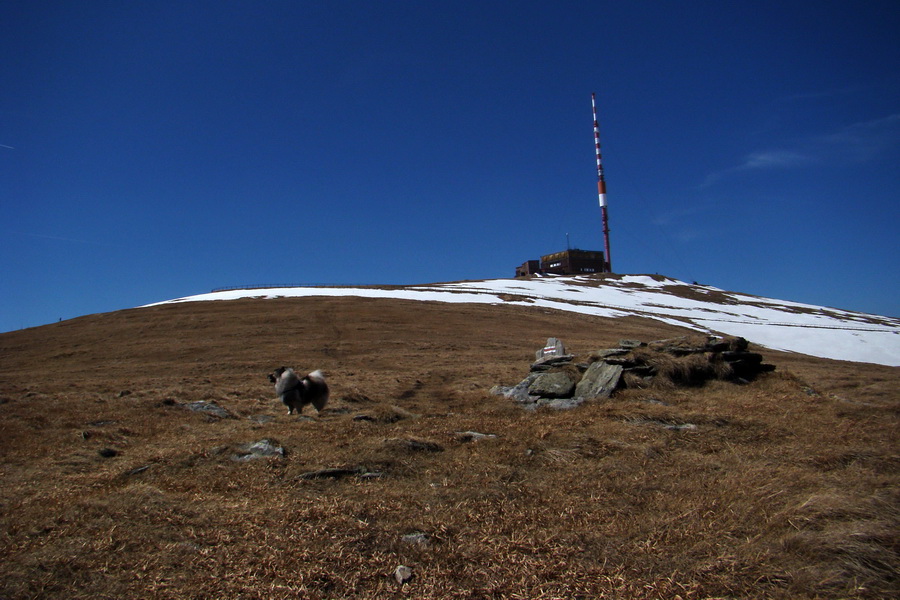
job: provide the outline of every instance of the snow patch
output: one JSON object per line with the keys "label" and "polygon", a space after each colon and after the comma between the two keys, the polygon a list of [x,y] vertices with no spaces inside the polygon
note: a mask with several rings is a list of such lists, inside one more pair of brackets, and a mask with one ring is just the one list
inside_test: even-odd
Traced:
{"label": "snow patch", "polygon": [[[500,304],[530,306],[611,318],[638,316],[650,318],[669,324],[698,330],[742,336],[755,343],[769,348],[840,360],[900,366],[900,319],[867,314],[729,292],[709,286],[693,285],[669,278],[631,275],[613,279],[559,276],[527,280],[505,279],[434,284],[383,289],[375,287],[302,287],[228,290],[186,297],[153,304],[147,306],[186,302],[230,300],[249,298],[271,299],[278,298],[347,296],[456,303]],[[692,298],[676,294],[686,289],[693,290]],[[716,297],[724,297],[734,303],[722,304]]]}

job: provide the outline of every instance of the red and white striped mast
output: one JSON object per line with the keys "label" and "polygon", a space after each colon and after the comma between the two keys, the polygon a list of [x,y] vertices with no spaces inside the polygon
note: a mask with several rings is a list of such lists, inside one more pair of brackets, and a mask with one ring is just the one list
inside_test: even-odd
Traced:
{"label": "red and white striped mast", "polygon": [[599,126],[596,108],[595,93],[592,93],[592,104],[594,133],[596,156],[598,180],[598,198],[601,209],[604,240],[604,250],[605,272],[612,272],[611,266],[609,232],[606,196],[606,188],[602,163],[599,133]]}

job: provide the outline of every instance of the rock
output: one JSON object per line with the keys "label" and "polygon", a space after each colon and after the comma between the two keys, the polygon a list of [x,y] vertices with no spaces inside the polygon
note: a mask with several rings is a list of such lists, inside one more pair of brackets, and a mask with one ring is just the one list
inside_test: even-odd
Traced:
{"label": "rock", "polygon": [[413,577],[413,572],[411,568],[403,565],[399,565],[393,572],[393,576],[397,583],[401,585],[408,583]]}
{"label": "rock", "polygon": [[402,536],[401,539],[404,543],[417,545],[422,546],[428,546],[430,543],[430,536],[424,533],[417,532],[415,533],[407,534]]}
{"label": "rock", "polygon": [[620,365],[611,365],[603,361],[599,361],[592,364],[576,387],[574,395],[577,398],[589,399],[598,398],[608,398],[618,385],[623,372],[623,367]]}
{"label": "rock", "polygon": [[110,448],[104,448],[98,451],[98,452],[101,457],[107,458],[111,458],[119,455],[119,452],[117,450]]}
{"label": "rock", "polygon": [[500,395],[510,399],[521,404],[529,405],[535,403],[539,397],[529,393],[528,389],[533,382],[539,375],[538,373],[531,373],[522,381],[518,384],[510,387],[500,386],[496,386],[490,390],[493,395]]}
{"label": "rock", "polygon": [[263,439],[240,447],[239,452],[232,456],[232,460],[240,462],[245,462],[261,458],[276,457],[281,459],[284,455],[284,449],[271,440],[267,439]]}
{"label": "rock", "polygon": [[135,468],[125,472],[123,475],[128,476],[132,476],[137,475],[151,468],[152,464],[148,464],[140,467]]}
{"label": "rock", "polygon": [[200,400],[186,403],[182,405],[185,408],[194,412],[200,412],[212,417],[221,418],[227,418],[231,416],[229,412],[214,402],[209,402]]}
{"label": "rock", "polygon": [[574,355],[568,354],[562,355],[550,355],[540,358],[531,365],[531,371],[545,371],[555,366],[572,362]]}
{"label": "rock", "polygon": [[272,422],[276,418],[272,415],[253,415],[248,417],[248,419],[258,424],[266,424]]}
{"label": "rock", "polygon": [[620,348],[597,350],[589,354],[594,361],[599,360],[604,360],[613,357],[622,356],[626,355],[630,353],[630,349]]}
{"label": "rock", "polygon": [[564,398],[571,397],[576,384],[569,374],[564,372],[541,373],[528,388],[528,393],[543,398]]}
{"label": "rock", "polygon": [[487,439],[495,439],[499,436],[495,434],[485,434],[473,431],[467,431],[463,432],[455,432],[456,439],[462,442],[475,442]]}
{"label": "rock", "polygon": [[547,341],[544,347],[535,353],[535,359],[538,360],[546,356],[561,356],[566,354],[566,350],[562,341],[556,338],[552,337],[547,339]]}
{"label": "rock", "polygon": [[644,345],[643,341],[637,340],[623,339],[618,342],[620,349],[632,349],[640,347]]}
{"label": "rock", "polygon": [[550,399],[542,398],[535,403],[535,408],[545,407],[555,410],[569,410],[579,406],[584,402],[584,398],[574,397],[576,398],[564,398]]}

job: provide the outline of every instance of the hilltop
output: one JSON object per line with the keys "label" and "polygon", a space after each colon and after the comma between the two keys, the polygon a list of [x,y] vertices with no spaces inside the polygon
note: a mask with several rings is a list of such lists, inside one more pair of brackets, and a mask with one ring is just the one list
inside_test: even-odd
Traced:
{"label": "hilltop", "polygon": [[[292,288],[228,291],[0,334],[0,422],[4,423],[0,597],[293,598],[674,598],[878,598],[897,594],[900,517],[897,441],[900,373],[896,367],[815,357],[742,333],[776,370],[745,384],[717,380],[698,387],[653,386],[626,390],[568,411],[526,411],[488,390],[517,383],[548,336],[560,337],[577,354],[614,346],[623,338],[648,341],[693,334],[713,320],[725,330],[731,325],[791,332],[804,344],[810,333],[848,336],[847,352],[875,348],[880,356],[893,356],[896,319],[786,303],[775,318],[772,301],[658,278],[592,278],[456,283],[398,288]],[[332,400],[321,414],[286,415],[265,376],[278,365],[324,370],[332,386]],[[245,461],[249,445],[265,440],[283,452]],[[412,580],[400,585],[391,575],[400,564],[411,568]]]}
{"label": "hilltop", "polygon": [[702,331],[742,336],[770,348],[804,353],[819,357],[900,366],[900,319],[731,292],[710,286],[691,284],[661,276],[600,274],[587,276],[552,276],[445,283],[409,286],[323,287],[257,287],[229,289],[167,301],[160,304],[257,298],[340,296],[404,299],[453,303],[498,304],[541,307],[568,312],[607,317],[637,316]]}

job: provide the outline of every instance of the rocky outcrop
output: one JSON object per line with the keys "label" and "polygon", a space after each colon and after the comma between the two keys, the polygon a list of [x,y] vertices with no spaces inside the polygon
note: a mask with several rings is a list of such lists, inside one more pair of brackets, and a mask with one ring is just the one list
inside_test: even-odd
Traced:
{"label": "rocky outcrop", "polygon": [[510,399],[528,409],[543,407],[558,409],[574,408],[585,401],[608,398],[620,387],[662,387],[702,385],[706,380],[717,379],[746,383],[762,373],[774,370],[775,366],[763,363],[762,355],[748,351],[749,344],[745,338],[696,335],[644,343],[638,340],[620,340],[618,347],[593,351],[581,359],[567,352],[563,342],[555,338],[549,338],[544,346],[535,353],[536,358],[527,377],[514,386],[495,386],[490,392]]}

